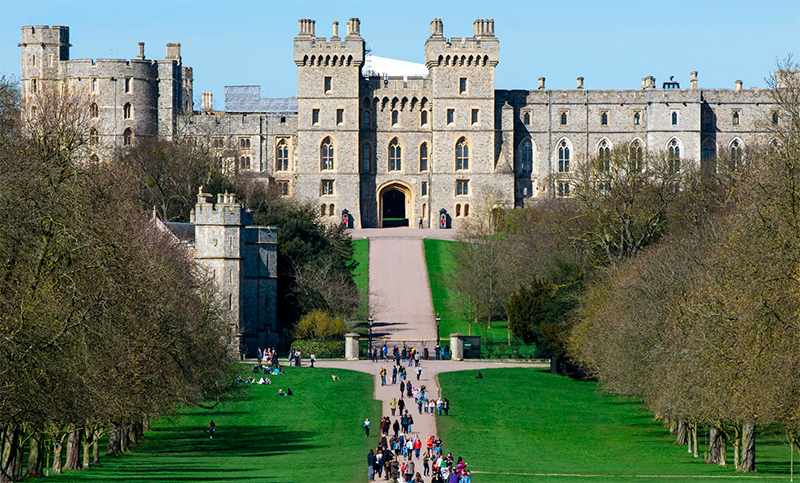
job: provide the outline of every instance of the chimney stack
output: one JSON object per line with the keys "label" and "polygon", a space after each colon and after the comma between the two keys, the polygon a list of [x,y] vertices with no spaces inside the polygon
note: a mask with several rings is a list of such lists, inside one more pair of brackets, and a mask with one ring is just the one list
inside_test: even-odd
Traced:
{"label": "chimney stack", "polygon": [[742,90],[743,83],[744,82],[740,80],[736,80],[735,83],[735,91],[738,92]]}
{"label": "chimney stack", "polygon": [[297,36],[304,37],[315,37],[315,20],[309,19],[298,19],[299,27],[299,35]]}
{"label": "chimney stack", "polygon": [[356,37],[360,37],[360,20],[357,18],[350,18],[347,24],[347,35],[348,37],[352,36]]}
{"label": "chimney stack", "polygon": [[202,100],[201,107],[202,111],[213,111],[213,95],[212,91],[202,91]]}
{"label": "chimney stack", "polygon": [[167,49],[166,60],[174,60],[181,61],[181,43],[167,43]]}
{"label": "chimney stack", "polygon": [[698,88],[698,72],[696,71],[692,71],[690,75],[691,75],[691,89],[693,90],[697,90]]}
{"label": "chimney stack", "polygon": [[145,58],[144,50],[145,44],[144,42],[139,42],[138,45],[139,49],[139,53],[137,57],[140,60],[144,60]]}
{"label": "chimney stack", "polygon": [[442,20],[438,18],[434,18],[431,22],[430,26],[431,28],[431,37],[436,37],[440,38],[443,37],[443,24]]}
{"label": "chimney stack", "polygon": [[582,77],[577,77],[577,88],[578,90],[582,90],[584,87],[584,78]]}
{"label": "chimney stack", "polygon": [[539,77],[538,82],[538,89],[543,90],[541,89],[545,89],[545,77]]}
{"label": "chimney stack", "polygon": [[338,21],[334,21],[333,24],[333,33],[332,38],[337,38],[339,37],[338,33],[338,29],[339,25]]}

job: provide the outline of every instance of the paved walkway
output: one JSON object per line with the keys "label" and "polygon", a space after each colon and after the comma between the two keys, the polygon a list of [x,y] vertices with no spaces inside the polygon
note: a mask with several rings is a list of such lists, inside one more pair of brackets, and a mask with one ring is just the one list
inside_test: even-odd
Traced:
{"label": "paved walkway", "polygon": [[[438,374],[442,372],[463,371],[477,371],[481,369],[511,367],[549,367],[549,364],[518,363],[510,362],[466,361],[448,361],[424,360],[419,363],[423,369],[421,380],[417,382],[413,367],[406,366],[409,378],[414,386],[418,384],[426,386],[426,393],[431,397],[438,397],[440,393],[440,388],[438,384]],[[399,383],[391,385],[391,377],[393,361],[388,360],[375,363],[368,360],[357,361],[317,361],[316,367],[331,369],[348,369],[374,374],[374,398],[382,401],[382,416],[392,416],[389,405],[392,398],[400,398]],[[409,413],[414,415],[414,423],[412,430],[412,436],[418,436],[424,442],[429,435],[437,435],[436,417],[425,413],[419,414],[412,398],[405,398]],[[458,443],[453,441],[443,441],[444,452],[454,451]],[[381,367],[387,368],[387,386],[381,386],[380,371]],[[371,422],[373,434],[380,434],[380,420]],[[415,460],[415,464],[421,475],[423,470],[421,460]],[[426,477],[425,482],[430,481],[430,477]],[[392,424],[396,418],[392,418]]]}

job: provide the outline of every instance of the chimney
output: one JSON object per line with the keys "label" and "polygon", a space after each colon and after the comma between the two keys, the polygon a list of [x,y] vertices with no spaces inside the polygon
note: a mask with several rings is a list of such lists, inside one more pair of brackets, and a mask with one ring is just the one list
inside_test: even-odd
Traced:
{"label": "chimney", "polygon": [[360,20],[357,18],[350,18],[347,24],[347,36],[360,37]]}
{"label": "chimney", "polygon": [[647,76],[647,77],[642,78],[642,88],[643,90],[650,89],[654,89],[656,80],[655,77],[651,76]]}
{"label": "chimney", "polygon": [[735,83],[735,91],[739,92],[740,91],[742,90],[743,83],[744,82],[740,80],[736,80]]}
{"label": "chimney", "polygon": [[297,36],[304,37],[315,37],[315,20],[307,19],[298,19],[299,27],[299,35]]}
{"label": "chimney", "polygon": [[339,25],[338,21],[334,21],[333,24],[333,33],[332,38],[337,38],[339,37],[338,33],[338,29]]}
{"label": "chimney", "polygon": [[538,82],[538,89],[543,90],[541,89],[545,89],[545,77],[539,77]]}
{"label": "chimney", "polygon": [[166,60],[174,60],[181,61],[181,43],[167,43],[167,49]]}
{"label": "chimney", "polygon": [[202,91],[202,102],[201,107],[202,111],[213,111],[213,95],[212,91]]}
{"label": "chimney", "polygon": [[443,37],[443,24],[442,20],[438,18],[434,18],[431,22],[430,26],[431,28],[431,37],[439,37],[439,38]]}
{"label": "chimney", "polygon": [[577,88],[578,90],[582,90],[584,87],[584,78],[582,77],[577,77]]}
{"label": "chimney", "polygon": [[697,90],[698,88],[698,72],[696,71],[692,71],[690,75],[691,75],[691,89],[693,90]]}
{"label": "chimney", "polygon": [[144,42],[140,42],[138,43],[139,53],[137,57],[140,60],[144,60],[145,58],[144,50],[145,44]]}

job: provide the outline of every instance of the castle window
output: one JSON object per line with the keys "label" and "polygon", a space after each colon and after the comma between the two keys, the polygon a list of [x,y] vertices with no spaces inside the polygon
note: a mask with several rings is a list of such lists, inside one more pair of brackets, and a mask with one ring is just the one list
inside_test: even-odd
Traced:
{"label": "castle window", "polygon": [[99,115],[99,111],[98,107],[96,103],[92,103],[90,106],[90,116],[93,118],[97,118]]}
{"label": "castle window", "polygon": [[678,111],[672,111],[671,114],[671,124],[674,125],[678,125]]}
{"label": "castle window", "polygon": [[124,83],[124,92],[126,93],[130,93],[131,91],[131,78],[125,78]]}
{"label": "castle window", "polygon": [[36,106],[32,106],[31,109],[31,118],[35,119],[37,115],[37,108]]}
{"label": "castle window", "polygon": [[31,66],[36,66],[36,55],[34,54],[35,55],[31,55]]}
{"label": "castle window", "polygon": [[609,171],[610,167],[610,147],[608,141],[604,139],[600,143],[598,147],[598,167],[599,171],[604,172]]}
{"label": "castle window", "polygon": [[730,153],[732,162],[735,169],[740,168],[744,157],[743,152],[742,145],[738,139],[734,139],[730,145]]}
{"label": "castle window", "polygon": [[369,172],[371,167],[371,152],[370,145],[365,143],[362,148],[362,170],[365,172]]}
{"label": "castle window", "polygon": [[522,186],[522,196],[527,198],[528,197],[532,197],[533,193],[532,184],[532,182],[524,182]]}
{"label": "castle window", "polygon": [[399,115],[398,111],[394,110],[393,112],[392,110],[391,119],[392,125],[395,126],[398,124],[399,116]]}
{"label": "castle window", "polygon": [[37,92],[38,88],[38,81],[35,79],[34,78],[31,82],[31,89],[33,93]]}
{"label": "castle window", "polygon": [[228,296],[228,310],[231,311],[233,310],[233,296],[234,295],[230,294]]}
{"label": "castle window", "polygon": [[568,121],[568,112],[566,111],[562,111],[560,114],[560,124],[563,125],[567,125]]}
{"label": "castle window", "polygon": [[330,93],[331,89],[332,79],[331,77],[324,77],[324,92],[326,93]]}
{"label": "castle window", "polygon": [[320,153],[321,161],[320,170],[334,170],[334,147],[332,142],[330,138],[326,138],[323,142],[321,146],[321,151]]}
{"label": "castle window", "polygon": [[771,116],[771,121],[773,125],[778,125],[779,121],[779,115],[778,111],[772,111]]}
{"label": "castle window", "polygon": [[133,145],[133,141],[134,135],[133,130],[130,128],[126,128],[123,133],[123,145],[126,146],[131,146]]}
{"label": "castle window", "polygon": [[370,116],[369,111],[364,111],[363,113],[362,120],[362,124],[364,127],[368,127],[370,124]]}
{"label": "castle window", "polygon": [[224,142],[222,138],[213,138],[212,141],[212,147],[215,148],[221,148],[224,146]]}
{"label": "castle window", "polygon": [[326,216],[327,212],[327,205],[325,204],[321,204],[320,207],[320,215],[322,216]]}
{"label": "castle window", "polygon": [[97,145],[99,142],[99,135],[97,129],[93,128],[90,131],[90,144],[93,145]]}
{"label": "castle window", "polygon": [[640,125],[641,119],[641,113],[637,111],[637,112],[634,113],[633,120],[633,124],[636,125]]}
{"label": "castle window", "polygon": [[131,103],[125,103],[123,107],[123,118],[126,119],[131,119],[133,115],[133,111]]}
{"label": "castle window", "polygon": [[329,207],[329,216],[335,216],[335,206],[334,204],[330,204]]}
{"label": "castle window", "polygon": [[460,217],[461,215],[461,206],[460,204],[456,204],[455,209],[455,215],[456,217]]}
{"label": "castle window", "polygon": [[643,169],[643,150],[641,142],[638,140],[634,140],[631,144],[629,150],[630,163],[632,172],[637,173],[641,172]]}
{"label": "castle window", "polygon": [[476,125],[478,123],[479,111],[478,109],[472,109],[471,114],[471,119],[472,125]]}
{"label": "castle window", "polygon": [[710,159],[714,157],[716,153],[715,152],[715,142],[711,139],[706,139],[703,143],[702,147],[701,158],[704,160]]}
{"label": "castle window", "polygon": [[454,123],[454,109],[447,109],[447,114],[446,112],[447,118],[447,124],[450,125]]}
{"label": "castle window", "polygon": [[229,269],[229,284],[233,284],[234,282],[234,273],[232,269]]}
{"label": "castle window", "polygon": [[456,195],[465,196],[469,195],[469,181],[467,180],[457,180],[456,183]]}
{"label": "castle window", "polygon": [[734,111],[732,117],[732,125],[737,126],[739,125],[740,121],[740,114],[738,111]]}
{"label": "castle window", "polygon": [[456,145],[456,170],[469,170],[469,148],[468,144],[464,138],[461,138]]}
{"label": "castle window", "polygon": [[249,170],[251,165],[251,162],[250,157],[241,156],[240,161],[240,169],[243,170]]}
{"label": "castle window", "polygon": [[240,138],[240,148],[243,149],[250,149],[251,147],[251,142],[250,138]]}
{"label": "castle window", "polygon": [[[709,109],[705,109],[707,110],[704,110],[704,124],[709,127],[713,125],[714,117],[713,111]],[[673,122],[674,125],[677,122]]]}
{"label": "castle window", "polygon": [[558,172],[569,172],[570,168],[570,149],[569,145],[566,140],[562,140],[558,146]]}
{"label": "castle window", "polygon": [[608,125],[608,113],[606,112],[602,112],[601,115],[601,125]]}
{"label": "castle window", "polygon": [[668,145],[668,167],[670,173],[674,173],[680,170],[680,148],[679,144],[676,139],[672,139]]}
{"label": "castle window", "polygon": [[312,112],[312,123],[313,125],[317,125],[319,122],[319,109],[313,109]]}
{"label": "castle window", "polygon": [[531,116],[530,112],[524,112],[523,115],[523,124],[527,126],[530,125],[531,117]]}
{"label": "castle window", "polygon": [[286,122],[286,118],[285,116],[281,116],[280,121],[281,124],[285,124]]}
{"label": "castle window", "polygon": [[423,126],[427,125],[428,123],[428,112],[424,110],[420,112],[420,125]]}
{"label": "castle window", "polygon": [[396,138],[389,144],[389,171],[400,171],[402,163],[402,149]]}
{"label": "castle window", "polygon": [[91,87],[91,92],[96,92],[97,90],[97,80],[96,78],[92,78],[90,83]]}
{"label": "castle window", "polygon": [[277,181],[276,184],[278,192],[280,196],[288,196],[289,192],[289,181]]}
{"label": "castle window", "polygon": [[424,181],[422,182],[421,183],[421,196],[428,196],[428,182]]}
{"label": "castle window", "polygon": [[422,205],[422,212],[421,216],[423,219],[426,218],[427,212],[427,205],[428,204],[424,203]]}
{"label": "castle window", "polygon": [[469,216],[469,204],[466,204],[465,203],[464,208],[463,216]]}
{"label": "castle window", "polygon": [[525,139],[522,143],[520,147],[520,172],[524,173],[528,173],[532,172],[532,167],[533,155],[532,144],[530,139]]}
{"label": "castle window", "polygon": [[334,181],[332,180],[322,180],[321,183],[321,195],[333,195],[334,193]]}
{"label": "castle window", "polygon": [[344,120],[344,109],[337,109],[336,114],[336,121],[337,125],[339,125],[343,124]]}
{"label": "castle window", "polygon": [[466,93],[467,87],[467,78],[463,77],[459,79],[459,94],[463,94]]}
{"label": "castle window", "polygon": [[420,157],[419,168],[420,172],[428,171],[428,148],[427,143],[423,143],[420,147]]}
{"label": "castle window", "polygon": [[570,195],[570,183],[568,182],[560,182],[559,181],[557,190],[558,192],[558,197],[569,197]]}

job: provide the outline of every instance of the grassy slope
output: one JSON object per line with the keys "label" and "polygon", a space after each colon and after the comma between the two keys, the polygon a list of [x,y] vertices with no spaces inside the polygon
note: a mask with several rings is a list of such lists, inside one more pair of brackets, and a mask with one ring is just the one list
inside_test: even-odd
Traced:
{"label": "grassy slope", "polygon": [[[600,394],[597,383],[576,381],[534,368],[483,370],[484,379],[476,380],[474,371],[439,374],[443,395],[449,398],[453,407],[450,417],[440,417],[437,422],[440,434],[455,457],[463,456],[472,469],[494,473],[551,473],[615,475],[617,477],[586,477],[579,480],[595,483],[624,481],[655,482],[741,481],[742,479],[632,478],[633,475],[683,475],[734,476],[734,468],[703,464],[701,456],[706,447],[700,448],[701,459],[693,459],[684,446],[674,446],[667,430],[646,413],[639,402]],[[758,475],[789,474],[789,450],[777,436],[759,435],[756,448]],[[575,481],[573,476],[516,476],[492,474],[479,476],[480,481],[505,482],[560,482]],[[733,465],[733,451],[729,445],[729,463]]]}
{"label": "grassy slope", "polygon": [[353,275],[354,281],[360,292],[359,317],[360,320],[366,320],[369,312],[368,298],[369,270],[369,239],[360,239],[358,240],[353,240],[353,247],[354,249],[353,260],[359,263]]}
{"label": "grassy slope", "polygon": [[[377,428],[365,439],[362,428],[365,417],[376,423],[380,420],[380,402],[373,400],[373,379],[371,375],[345,370],[334,370],[341,380],[333,383],[330,369],[286,368],[287,375],[273,378],[273,386],[248,385],[239,397],[221,404],[212,410],[186,409],[177,419],[157,421],[146,440],[129,454],[119,457],[101,458],[101,466],[80,472],[72,471],[46,480],[64,482],[146,482],[173,483],[181,481],[226,482],[236,481],[249,482],[284,481],[344,483],[366,480],[364,458],[369,448],[377,445]],[[210,441],[206,428],[212,418],[218,427],[214,439]],[[295,395],[291,398],[278,396],[278,388],[291,387]]]}
{"label": "grassy slope", "polygon": [[[424,239],[425,254],[434,308],[434,312],[439,313],[441,319],[440,336],[446,339],[452,333],[459,333],[468,334],[469,326],[454,299],[452,292],[447,288],[447,280],[453,270],[455,263],[452,250],[457,242],[444,240]],[[507,322],[493,322],[492,330],[487,330],[487,334],[490,338],[501,341],[507,339]],[[482,335],[483,326],[473,324],[472,335]]]}

